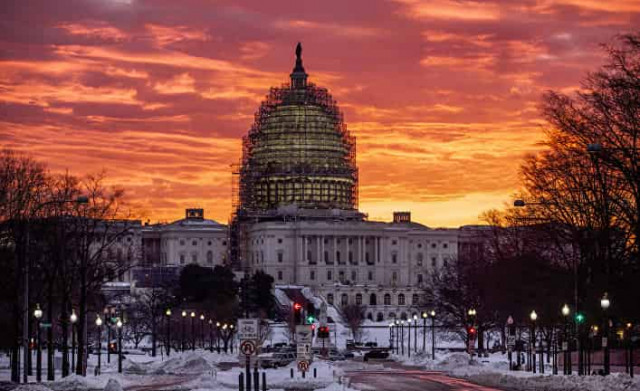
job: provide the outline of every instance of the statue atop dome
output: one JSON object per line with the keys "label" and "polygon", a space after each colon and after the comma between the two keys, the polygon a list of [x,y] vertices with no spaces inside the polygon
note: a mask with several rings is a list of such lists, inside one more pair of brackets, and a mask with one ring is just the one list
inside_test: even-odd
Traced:
{"label": "statue atop dome", "polygon": [[291,78],[291,84],[293,89],[305,88],[307,80],[308,75],[306,73],[302,63],[302,46],[300,42],[298,42],[295,52],[296,56],[296,61],[295,66],[290,76]]}

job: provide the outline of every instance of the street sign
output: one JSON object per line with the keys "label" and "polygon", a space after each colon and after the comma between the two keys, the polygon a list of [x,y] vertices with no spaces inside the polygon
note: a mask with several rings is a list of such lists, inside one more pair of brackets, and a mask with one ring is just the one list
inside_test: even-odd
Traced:
{"label": "street sign", "polygon": [[259,339],[259,319],[238,319],[238,323],[237,327],[239,339],[242,340],[255,340]]}
{"label": "street sign", "polygon": [[508,335],[507,338],[507,345],[512,348],[515,346],[515,335]]}
{"label": "street sign", "polygon": [[607,342],[608,344],[607,337],[602,337],[602,347],[605,348],[607,347]]}
{"label": "street sign", "polygon": [[51,328],[52,326],[52,324],[50,323],[40,323],[40,328]]}
{"label": "street sign", "polygon": [[299,360],[297,366],[299,371],[304,372],[308,371],[309,367],[309,361],[303,360],[300,361]]}
{"label": "street sign", "polygon": [[297,359],[300,360],[307,360],[307,361],[311,359],[311,355],[312,353],[310,344],[304,344],[298,343],[297,346]]}
{"label": "street sign", "polygon": [[568,351],[568,342],[562,342],[562,351]]}
{"label": "street sign", "polygon": [[296,343],[299,344],[311,344],[312,342],[312,330],[311,325],[297,325],[296,328]]}
{"label": "street sign", "polygon": [[240,351],[246,356],[250,356],[256,353],[256,345],[254,341],[250,340],[244,340],[240,345]]}

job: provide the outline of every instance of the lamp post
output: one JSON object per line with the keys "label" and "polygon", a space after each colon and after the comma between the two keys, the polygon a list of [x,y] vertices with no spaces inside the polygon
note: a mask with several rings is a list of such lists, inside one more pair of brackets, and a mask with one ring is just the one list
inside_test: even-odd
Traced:
{"label": "lamp post", "polygon": [[123,325],[122,320],[118,318],[116,325],[118,333],[118,372],[122,374],[122,362],[123,358],[122,353],[122,331]]}
{"label": "lamp post", "polygon": [[404,327],[405,321],[403,320],[401,320],[401,340],[401,354],[404,355]]}
{"label": "lamp post", "polygon": [[399,354],[400,350],[400,335],[399,331],[400,323],[398,320],[395,320],[394,323],[394,327],[395,327],[394,331],[395,343],[395,353],[398,354]]}
{"label": "lamp post", "polygon": [[[431,310],[430,315],[431,315],[432,337],[432,360],[435,360],[435,326],[436,314],[435,310]],[[426,318],[425,321],[426,323]]]}
{"label": "lamp post", "polygon": [[535,323],[537,319],[537,314],[534,309],[530,314],[531,326],[531,335],[530,342],[531,346],[530,348],[531,354],[530,362],[533,373],[536,373],[536,330]]}
{"label": "lamp post", "polygon": [[221,325],[220,322],[216,322],[216,348],[218,355],[220,352],[220,329]]}
{"label": "lamp post", "polygon": [[428,314],[426,311],[423,311],[421,315],[423,320],[423,351],[422,349],[423,355],[426,351],[426,326]]}
{"label": "lamp post", "polygon": [[185,348],[185,324],[187,313],[184,309],[181,313],[182,318],[181,321],[181,351],[184,352]]}
{"label": "lamp post", "polygon": [[609,333],[609,321],[607,311],[610,305],[610,301],[606,292],[605,292],[600,302],[603,311],[604,317],[603,315],[604,322],[603,329],[602,344],[604,348],[604,374],[606,375],[610,374],[610,353],[608,341]]}
{"label": "lamp post", "polygon": [[568,321],[570,313],[570,308],[566,303],[562,308],[562,314],[564,318],[564,339],[562,344],[562,348],[564,357],[563,364],[563,373],[566,375],[570,375],[572,372],[571,354],[569,332]]}
{"label": "lamp post", "polygon": [[389,348],[393,353],[393,330],[394,324],[392,321],[389,325]]}
{"label": "lamp post", "polygon": [[171,318],[172,312],[170,308],[169,308],[165,311],[165,315],[167,320],[167,336],[166,347],[167,355],[169,358],[171,351]]}
{"label": "lamp post", "polygon": [[200,317],[200,324],[201,328],[200,332],[201,342],[201,346],[204,350],[205,346],[204,331],[204,322],[205,318],[204,314],[201,314]]}
{"label": "lamp post", "polygon": [[75,371],[75,348],[76,350],[75,341],[75,325],[78,319],[74,309],[72,309],[72,312],[70,316],[70,321],[72,325],[72,331],[71,329],[72,335],[72,372]]}
{"label": "lamp post", "polygon": [[413,316],[414,330],[414,353],[417,353],[417,337],[418,321],[418,317],[415,313]]}
{"label": "lamp post", "polygon": [[34,316],[36,320],[37,345],[36,369],[36,376],[37,382],[41,382],[41,373],[42,369],[41,354],[42,354],[41,349],[40,326],[40,321],[43,315],[43,312],[38,304],[36,304],[36,308],[34,311]]}
{"label": "lamp post", "polygon": [[104,309],[104,313],[107,329],[107,362],[110,363],[111,349],[110,350],[111,345],[111,341],[112,337],[111,332],[111,328],[113,325],[113,317],[115,309],[111,308],[112,309],[106,308]]}
{"label": "lamp post", "polygon": [[100,314],[96,314],[96,318],[95,323],[97,327],[97,339],[98,361],[98,365],[96,371],[96,375],[99,375],[101,370],[101,329],[103,322],[102,317],[101,319]]}
{"label": "lamp post", "polygon": [[194,322],[196,314],[193,310],[190,314],[191,320],[191,347],[193,352],[195,349],[195,324]]}
{"label": "lamp post", "polygon": [[234,324],[230,324],[229,326],[230,332],[229,330],[230,336],[230,352],[233,353],[234,341]]}
{"label": "lamp post", "polygon": [[210,352],[213,352],[213,320],[211,319],[210,318],[208,322],[209,326],[209,340],[210,344],[209,348]]}
{"label": "lamp post", "polygon": [[[473,308],[470,308],[467,312],[469,325],[470,325],[472,329],[475,328],[475,323],[477,311]],[[471,356],[473,356],[473,347],[475,347],[475,335],[471,334],[470,336],[468,333],[468,346],[467,348]]]}

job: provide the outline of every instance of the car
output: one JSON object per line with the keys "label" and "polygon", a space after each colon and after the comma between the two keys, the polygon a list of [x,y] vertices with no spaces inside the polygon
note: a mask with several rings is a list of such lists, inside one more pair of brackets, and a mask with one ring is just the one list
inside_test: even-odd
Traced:
{"label": "car", "polygon": [[373,359],[382,360],[386,359],[390,356],[389,355],[388,351],[384,350],[371,350],[364,355],[363,360],[366,362]]}
{"label": "car", "polygon": [[377,347],[377,342],[367,342],[363,345],[368,348],[373,348]]}
{"label": "car", "polygon": [[353,352],[347,351],[348,352],[344,352],[343,355],[345,358],[346,359],[351,359],[355,357],[355,354]]}
{"label": "car", "polygon": [[327,357],[329,361],[341,361],[346,360],[346,359],[345,355],[335,350],[331,350],[328,355]]}
{"label": "car", "polygon": [[288,365],[295,360],[295,354],[291,353],[285,353],[277,352],[275,353],[266,353],[258,355],[258,363],[261,368],[276,368]]}

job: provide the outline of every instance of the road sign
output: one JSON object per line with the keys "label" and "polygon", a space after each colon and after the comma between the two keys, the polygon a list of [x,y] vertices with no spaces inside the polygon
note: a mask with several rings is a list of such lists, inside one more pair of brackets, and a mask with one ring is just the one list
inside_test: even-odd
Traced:
{"label": "road sign", "polygon": [[297,325],[296,328],[296,343],[299,344],[311,344],[312,342],[312,330],[311,325]]}
{"label": "road sign", "polygon": [[259,319],[238,319],[238,323],[237,327],[239,339],[242,340],[259,340]]}
{"label": "road sign", "polygon": [[508,335],[507,338],[507,345],[512,348],[515,346],[515,340],[516,342],[515,335]]}
{"label": "road sign", "polygon": [[254,341],[250,340],[244,340],[240,345],[240,351],[246,356],[250,356],[256,353],[256,345]]}
{"label": "road sign", "polygon": [[52,324],[50,323],[40,323],[40,328],[51,328],[52,326]]}
{"label": "road sign", "polygon": [[304,372],[308,371],[310,363],[306,360],[305,360],[298,361],[298,365],[297,363],[298,369],[299,371]]}
{"label": "road sign", "polygon": [[297,346],[297,359],[300,360],[310,360],[311,358],[312,353],[310,344],[304,344],[298,343]]}
{"label": "road sign", "polygon": [[562,351],[568,351],[568,342],[562,342]]}

